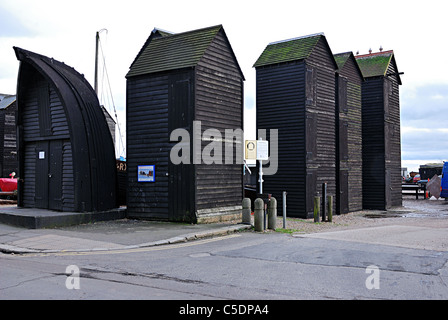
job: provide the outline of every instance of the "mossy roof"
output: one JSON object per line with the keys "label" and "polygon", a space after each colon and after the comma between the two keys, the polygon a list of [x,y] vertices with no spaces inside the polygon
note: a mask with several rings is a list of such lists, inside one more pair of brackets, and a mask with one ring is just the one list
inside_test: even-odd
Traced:
{"label": "mossy roof", "polygon": [[341,70],[344,66],[348,59],[352,53],[353,52],[346,52],[344,53],[335,54],[334,56],[335,60],[338,66],[338,69]]}
{"label": "mossy roof", "polygon": [[357,63],[354,55],[353,52],[349,51],[350,52],[346,52],[337,54],[334,55],[334,58],[338,66],[338,69],[341,74],[344,67],[349,59],[353,59],[353,62],[357,71],[362,79],[363,82],[364,80],[364,78],[362,72],[359,67]]}
{"label": "mossy roof", "polygon": [[392,50],[384,52],[369,54],[360,56],[356,56],[356,60],[360,68],[362,73],[365,78],[370,77],[381,76],[385,76],[394,54]]}
{"label": "mossy roof", "polygon": [[294,39],[288,40],[272,43],[268,45],[255,63],[253,67],[257,67],[274,64],[293,61],[300,60],[308,58],[315,47],[321,38],[324,37],[322,34],[317,34],[315,35],[307,36]]}
{"label": "mossy roof", "polygon": [[200,29],[182,33],[172,34],[158,31],[161,37],[150,37],[131,66],[126,78],[130,77],[147,74],[196,66],[215,37],[222,28],[222,24],[216,26]]}

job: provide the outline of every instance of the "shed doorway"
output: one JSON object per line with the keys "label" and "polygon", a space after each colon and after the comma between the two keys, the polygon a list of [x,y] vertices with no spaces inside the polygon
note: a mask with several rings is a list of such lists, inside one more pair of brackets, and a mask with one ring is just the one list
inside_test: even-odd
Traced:
{"label": "shed doorway", "polygon": [[61,211],[62,209],[62,180],[63,144],[63,140],[51,140],[49,141],[41,141],[36,143],[36,189],[35,202],[37,208]]}
{"label": "shed doorway", "polygon": [[[192,201],[193,191],[191,186],[193,182],[193,176],[194,172],[192,164],[185,164],[183,163],[175,165],[170,160],[168,165],[169,185],[168,193],[169,195],[169,218],[172,219],[180,218],[188,221],[193,214]],[[173,130],[180,129],[185,129],[191,134],[192,130],[191,125],[193,116],[192,111],[191,76],[189,72],[181,72],[176,74],[172,74],[169,78],[169,128],[170,134]]]}

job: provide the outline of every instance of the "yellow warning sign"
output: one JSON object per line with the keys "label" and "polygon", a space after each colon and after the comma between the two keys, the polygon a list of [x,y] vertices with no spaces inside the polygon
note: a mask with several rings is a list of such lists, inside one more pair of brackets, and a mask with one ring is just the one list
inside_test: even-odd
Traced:
{"label": "yellow warning sign", "polygon": [[257,158],[257,141],[255,140],[246,140],[245,143],[245,159],[248,160],[256,160]]}

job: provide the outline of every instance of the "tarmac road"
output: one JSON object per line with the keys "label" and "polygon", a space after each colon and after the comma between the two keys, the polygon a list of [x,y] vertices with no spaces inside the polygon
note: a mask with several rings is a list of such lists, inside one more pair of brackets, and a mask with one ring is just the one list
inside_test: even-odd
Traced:
{"label": "tarmac road", "polygon": [[[447,207],[440,201],[438,211],[430,203],[425,211],[405,210],[421,217],[383,219],[380,225],[308,234],[256,233],[252,231],[234,232],[235,226],[184,226],[184,230],[170,224],[142,224],[126,221],[54,230],[28,230],[0,225],[0,239],[4,246],[28,240],[28,246],[35,245],[40,241],[43,247],[27,254],[0,254],[0,299],[75,299],[184,300],[193,301],[230,299],[264,301],[307,299],[416,299],[448,300],[448,286],[447,219],[440,213]],[[83,250],[48,250],[49,245],[66,244],[76,240],[86,242],[81,245],[94,244],[100,246]],[[67,281],[73,274],[67,271],[67,267],[72,265],[79,267],[79,289],[68,290]],[[172,241],[157,245],[152,242],[141,245],[145,240],[160,241],[153,237],[162,229],[173,228],[169,233]],[[188,242],[184,236],[186,229],[191,238],[196,240]],[[432,210],[432,218],[424,215]],[[120,247],[105,248],[106,244]],[[175,307],[169,312],[179,312]],[[209,232],[218,232],[214,236]]]}

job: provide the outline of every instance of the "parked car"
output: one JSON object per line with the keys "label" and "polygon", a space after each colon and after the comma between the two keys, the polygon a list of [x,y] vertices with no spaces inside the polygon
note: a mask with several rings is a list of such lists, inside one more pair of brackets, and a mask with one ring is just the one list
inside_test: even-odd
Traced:
{"label": "parked car", "polygon": [[17,179],[9,178],[1,178],[0,181],[0,191],[3,192],[13,192],[17,190]]}
{"label": "parked car", "polygon": [[413,179],[413,183],[418,183],[420,180],[420,175],[418,174],[416,175],[415,175]]}

